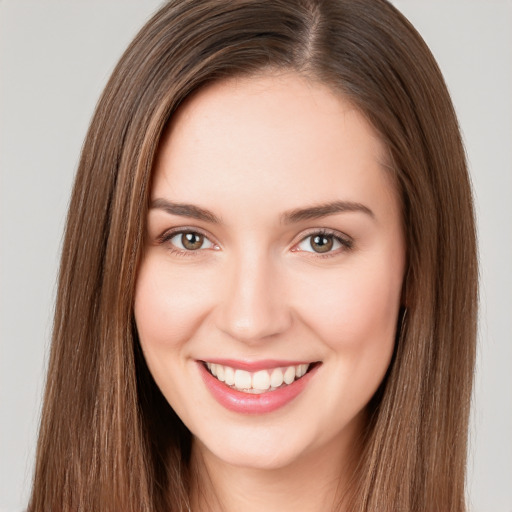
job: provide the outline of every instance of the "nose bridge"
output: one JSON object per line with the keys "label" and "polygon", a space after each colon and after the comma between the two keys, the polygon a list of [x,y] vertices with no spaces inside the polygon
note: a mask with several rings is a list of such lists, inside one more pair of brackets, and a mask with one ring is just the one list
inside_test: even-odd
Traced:
{"label": "nose bridge", "polygon": [[225,287],[219,307],[220,329],[231,336],[241,341],[254,343],[283,332],[288,328],[291,321],[291,315],[286,303],[286,299],[280,286],[279,268],[271,255],[261,250],[243,250],[233,257],[225,269]]}

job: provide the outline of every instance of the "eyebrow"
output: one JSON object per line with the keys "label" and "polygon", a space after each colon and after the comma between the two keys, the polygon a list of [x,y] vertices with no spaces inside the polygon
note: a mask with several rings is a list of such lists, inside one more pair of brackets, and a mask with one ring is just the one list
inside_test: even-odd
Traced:
{"label": "eyebrow", "polygon": [[214,214],[208,210],[194,205],[181,203],[173,203],[160,198],[152,201],[150,205],[150,209],[161,209],[172,215],[183,216],[215,224],[220,224],[221,220]]}
{"label": "eyebrow", "polygon": [[[298,208],[283,213],[280,218],[282,224],[290,224],[297,223],[302,221],[320,218],[339,213],[350,212],[361,212],[375,219],[373,211],[366,206],[360,203],[348,201],[335,201],[304,208]],[[151,201],[150,209],[161,209],[172,215],[183,216],[215,224],[220,224],[222,220],[212,212],[206,209],[194,205],[182,203],[174,203],[161,198]]]}
{"label": "eyebrow", "polygon": [[366,206],[360,203],[348,201],[335,201],[305,208],[300,208],[291,210],[282,214],[281,221],[284,224],[296,223],[301,221],[315,219],[339,213],[350,212],[361,212],[373,218],[376,218],[372,210]]}

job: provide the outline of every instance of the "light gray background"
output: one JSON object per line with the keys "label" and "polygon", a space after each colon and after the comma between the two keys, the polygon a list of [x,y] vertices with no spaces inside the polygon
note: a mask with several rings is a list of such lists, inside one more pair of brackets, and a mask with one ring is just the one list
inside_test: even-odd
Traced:
{"label": "light gray background", "polygon": [[[20,510],[26,505],[30,485],[52,313],[60,243],[68,197],[82,142],[95,103],[118,57],[137,30],[161,2],[157,0],[32,0],[0,0],[0,393],[0,512]],[[512,512],[512,196],[512,0],[398,0],[394,2],[423,34],[439,62],[453,96],[464,134],[475,189],[479,228],[482,283],[478,367],[473,408],[468,485],[473,512]]]}

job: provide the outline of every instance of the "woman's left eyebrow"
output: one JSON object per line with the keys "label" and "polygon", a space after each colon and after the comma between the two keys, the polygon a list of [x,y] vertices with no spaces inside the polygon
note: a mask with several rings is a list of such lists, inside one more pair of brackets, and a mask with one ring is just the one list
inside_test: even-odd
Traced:
{"label": "woman's left eyebrow", "polygon": [[376,216],[371,209],[360,203],[348,201],[335,201],[333,202],[325,203],[304,208],[295,209],[285,212],[281,216],[281,222],[284,224],[289,224],[323,217],[339,213],[348,212],[360,212],[370,216],[373,220]]}

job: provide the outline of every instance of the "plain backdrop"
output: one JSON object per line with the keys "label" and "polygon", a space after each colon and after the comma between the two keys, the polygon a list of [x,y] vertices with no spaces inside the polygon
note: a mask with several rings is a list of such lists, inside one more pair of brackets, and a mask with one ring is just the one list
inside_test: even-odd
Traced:
{"label": "plain backdrop", "polygon": [[[0,381],[0,512],[22,510],[27,502],[33,468],[36,438],[51,326],[59,250],[70,189],[87,126],[100,93],[117,59],[137,30],[161,2],[156,0],[0,0]],[[398,0],[394,2],[422,33],[442,68],[458,113],[469,157],[477,207],[482,281],[478,363],[472,417],[468,485],[472,512],[512,512],[512,117],[512,2],[507,0]]]}

